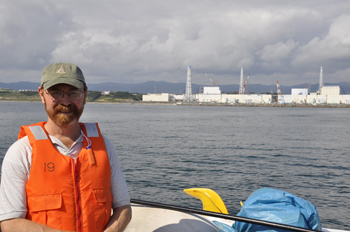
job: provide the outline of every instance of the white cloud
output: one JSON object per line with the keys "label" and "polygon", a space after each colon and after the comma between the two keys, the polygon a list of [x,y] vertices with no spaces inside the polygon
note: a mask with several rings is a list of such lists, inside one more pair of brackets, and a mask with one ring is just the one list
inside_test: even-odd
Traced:
{"label": "white cloud", "polygon": [[330,65],[334,65],[333,70],[335,70],[338,68],[345,68],[349,67],[350,51],[350,28],[347,26],[350,19],[350,15],[341,15],[333,21],[329,29],[329,33],[323,38],[317,37],[313,38],[310,42],[305,45],[300,47],[298,56],[292,61],[293,66],[298,67],[303,67],[318,64],[319,66],[325,63],[329,63]]}
{"label": "white cloud", "polygon": [[288,66],[288,62],[292,52],[298,45],[299,44],[290,39],[286,43],[280,42],[277,43],[272,45],[267,45],[260,50],[261,51],[256,52],[256,55],[260,58],[260,62],[259,64],[263,70],[282,70],[282,68]]}
{"label": "white cloud", "polygon": [[259,55],[261,60],[263,61],[270,62],[274,61],[288,58],[288,57],[293,49],[299,44],[297,42],[296,44],[293,40],[289,40],[285,43],[279,42],[275,44],[271,45],[267,45],[261,50],[256,53],[258,55]]}
{"label": "white cloud", "polygon": [[59,9],[54,5],[48,2],[34,1],[3,1],[0,8],[0,42],[2,45],[0,48],[1,57],[0,58],[0,68],[5,70],[10,69],[15,69],[30,70],[42,66],[42,60],[50,60],[50,53],[56,46],[56,40],[63,32],[73,30],[77,26],[70,19],[70,12],[66,12]]}
{"label": "white cloud", "polygon": [[[340,0],[331,3],[327,1],[295,1],[287,3],[283,1],[247,1],[243,2],[224,0],[215,1],[203,0],[187,1],[183,0],[175,1],[146,0],[120,1],[103,0],[99,1],[86,0],[83,5],[79,2],[64,0],[53,3],[40,0],[27,1],[23,0],[0,4],[0,42],[6,46],[0,48],[2,55],[0,65],[3,74],[13,69],[24,71],[18,71],[19,78],[25,79],[26,72],[30,70],[41,71],[43,67],[51,62],[62,61],[74,62],[81,66],[88,80],[95,83],[108,81],[123,82],[139,82],[151,80],[178,82],[185,82],[187,65],[192,65],[193,81],[197,83],[208,83],[203,71],[214,74],[221,84],[239,83],[240,67],[244,67],[245,72],[249,73],[263,84],[271,84],[276,76],[284,79],[284,83],[297,83],[310,78],[318,79],[310,74],[321,66],[332,66],[333,73],[347,68],[346,63],[349,57],[349,30],[346,24],[349,19],[347,12],[350,8],[350,3]],[[7,80],[0,78],[0,82]]]}

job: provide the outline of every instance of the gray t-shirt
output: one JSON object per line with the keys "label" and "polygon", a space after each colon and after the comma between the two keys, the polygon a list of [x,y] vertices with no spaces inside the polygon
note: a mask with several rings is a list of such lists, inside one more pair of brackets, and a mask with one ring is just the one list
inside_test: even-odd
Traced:
{"label": "gray t-shirt", "polygon": [[[25,218],[27,211],[26,192],[25,188],[29,178],[31,163],[32,148],[30,144],[27,135],[13,144],[8,150],[4,158],[2,166],[2,172],[0,190],[0,221],[15,218]],[[113,145],[107,138],[103,136],[111,168],[111,183],[113,198],[114,200],[112,206],[114,208],[130,204],[130,198],[125,180],[119,163],[117,154]],[[56,149],[62,154],[70,157],[76,159],[82,148],[84,139],[82,134],[69,149],[59,140],[55,137],[49,136]]]}

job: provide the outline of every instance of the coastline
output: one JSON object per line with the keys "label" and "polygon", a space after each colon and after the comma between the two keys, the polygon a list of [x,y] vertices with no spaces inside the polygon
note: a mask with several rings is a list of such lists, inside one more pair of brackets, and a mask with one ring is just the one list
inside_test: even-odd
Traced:
{"label": "coastline", "polygon": [[[350,108],[350,104],[315,104],[317,105],[309,104],[287,104],[269,103],[271,104],[264,103],[258,104],[254,103],[250,104],[243,104],[235,103],[231,104],[227,103],[195,103],[173,102],[158,102],[154,101],[150,102],[138,101],[120,101],[116,102],[87,102],[87,104],[123,104],[146,105],[163,105],[186,106],[214,106],[237,107],[277,107],[282,108],[286,107],[295,108],[301,108],[299,107],[306,108]],[[41,101],[37,101],[29,100],[28,101],[22,100],[23,101],[15,100],[2,100],[1,98],[0,102],[39,102]]]}
{"label": "coastline", "polygon": [[87,104],[125,104],[146,105],[164,105],[185,106],[217,106],[238,107],[290,107],[319,108],[350,108],[350,104],[318,104],[314,105],[310,104],[281,104],[275,103],[269,104],[265,103],[257,104],[256,103],[252,104],[243,104],[235,103],[231,104],[227,103],[195,103],[173,102],[159,102],[153,101],[149,102],[141,101],[120,101],[118,102],[87,102]]}

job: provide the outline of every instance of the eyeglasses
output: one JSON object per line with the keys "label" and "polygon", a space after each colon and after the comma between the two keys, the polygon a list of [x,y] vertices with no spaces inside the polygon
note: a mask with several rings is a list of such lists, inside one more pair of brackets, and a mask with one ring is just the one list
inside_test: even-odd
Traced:
{"label": "eyeglasses", "polygon": [[69,99],[72,100],[72,101],[81,99],[83,95],[84,91],[72,91],[66,92],[56,91],[48,92],[46,89],[46,94],[47,94],[53,99],[51,100],[57,101],[61,100],[64,96],[64,94],[67,94]]}

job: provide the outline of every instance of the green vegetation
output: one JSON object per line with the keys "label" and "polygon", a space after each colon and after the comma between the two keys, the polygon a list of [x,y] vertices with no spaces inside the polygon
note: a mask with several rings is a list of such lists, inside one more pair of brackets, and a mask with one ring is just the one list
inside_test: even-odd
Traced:
{"label": "green vegetation", "polygon": [[14,90],[7,88],[0,88],[0,92],[13,92]]}
{"label": "green vegetation", "polygon": [[26,91],[24,92],[18,92],[21,94],[25,96],[39,96],[38,92],[36,91]]}
{"label": "green vegetation", "polygon": [[142,94],[132,94],[128,92],[113,92],[105,95],[101,95],[95,102],[113,102],[130,101],[141,101],[142,99]]}
{"label": "green vegetation", "polygon": [[102,96],[101,92],[99,91],[88,91],[87,97],[86,101],[87,99],[87,102],[93,102],[97,100],[98,98]]}
{"label": "green vegetation", "polygon": [[28,91],[26,92],[0,92],[0,100],[5,101],[40,101],[40,97],[37,91]]}
{"label": "green vegetation", "polygon": [[[111,93],[106,95],[102,95],[102,92],[98,91],[88,91],[87,98],[87,102],[111,102],[132,101],[141,101],[142,99],[142,94],[132,94],[128,92],[119,92]],[[5,91],[1,92],[0,90],[0,101],[41,101],[40,97],[37,91],[20,91],[22,92],[15,91],[9,92],[11,91]]]}

